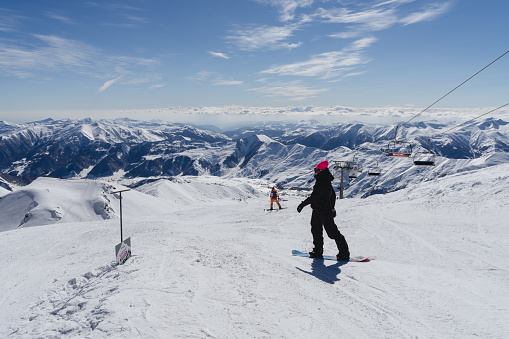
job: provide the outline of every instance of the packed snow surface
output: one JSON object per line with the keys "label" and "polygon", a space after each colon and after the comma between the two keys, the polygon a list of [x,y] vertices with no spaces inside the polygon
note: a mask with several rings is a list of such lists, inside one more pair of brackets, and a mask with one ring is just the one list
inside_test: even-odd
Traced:
{"label": "packed snow surface", "polygon": [[[428,181],[393,193],[366,198],[338,200],[336,222],[349,243],[352,254],[374,257],[370,263],[340,263],[291,256],[291,249],[307,251],[312,248],[309,223],[311,210],[308,206],[299,214],[295,208],[307,193],[279,191],[284,209],[268,212],[270,183],[246,179],[188,178],[150,182],[123,193],[123,237],[131,237],[133,255],[124,265],[115,266],[114,246],[120,242],[118,194],[112,194],[107,186],[122,186],[97,181],[44,179],[0,198],[2,219],[6,219],[5,209],[26,209],[37,204],[40,210],[53,210],[60,206],[61,219],[33,218],[30,225],[3,220],[0,236],[0,291],[0,338],[105,338],[126,337],[149,338],[505,338],[509,332],[509,263],[509,229],[507,224],[509,193],[509,164],[501,164]],[[98,217],[93,202],[109,200],[109,218]],[[325,254],[336,254],[334,243],[326,237]],[[74,205],[74,217],[67,213]],[[73,200],[80,191],[81,201]]]}

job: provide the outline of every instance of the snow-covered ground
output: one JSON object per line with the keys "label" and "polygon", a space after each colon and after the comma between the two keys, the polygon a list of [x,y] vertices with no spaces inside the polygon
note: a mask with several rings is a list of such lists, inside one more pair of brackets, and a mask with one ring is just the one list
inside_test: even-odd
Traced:
{"label": "snow-covered ground", "polygon": [[[389,194],[338,201],[336,221],[349,243],[352,254],[375,257],[370,263],[339,263],[291,256],[291,249],[311,250],[309,223],[311,209],[307,206],[300,215],[295,209],[304,196],[291,192],[281,192],[283,210],[267,212],[269,183],[246,179],[188,178],[172,181],[162,180],[143,185],[123,194],[124,236],[132,239],[133,256],[123,266],[114,266],[114,247],[119,242],[118,197],[104,188],[111,184],[98,181],[41,179],[0,199],[0,257],[0,338],[114,338],[127,337],[150,338],[505,338],[509,332],[509,262],[509,229],[507,225],[509,193],[509,164],[502,164],[430,181]],[[31,222],[17,228],[15,214],[23,218],[29,208],[53,212],[58,206],[60,219],[48,217],[51,213],[31,213]],[[99,202],[108,202],[110,213],[101,215],[94,207]],[[326,254],[335,254],[333,242],[326,238]],[[16,205],[20,211],[6,215],[7,208],[14,212]],[[37,220],[44,220],[44,226],[35,226]]]}

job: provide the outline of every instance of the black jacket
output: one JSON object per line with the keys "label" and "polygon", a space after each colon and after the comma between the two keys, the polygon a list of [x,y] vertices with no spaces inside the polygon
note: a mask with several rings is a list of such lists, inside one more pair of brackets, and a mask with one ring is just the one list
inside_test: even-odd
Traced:
{"label": "black jacket", "polygon": [[335,207],[336,197],[332,184],[334,177],[327,168],[315,175],[316,181],[311,195],[306,200],[305,199],[301,205],[304,206],[311,204],[311,207],[315,210],[331,210]]}

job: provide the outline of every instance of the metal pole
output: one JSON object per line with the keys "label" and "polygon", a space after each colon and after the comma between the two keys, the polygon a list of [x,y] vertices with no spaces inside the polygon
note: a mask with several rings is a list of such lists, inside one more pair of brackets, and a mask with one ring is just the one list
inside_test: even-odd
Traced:
{"label": "metal pole", "polygon": [[119,193],[120,197],[120,228],[121,240],[121,244],[123,241],[123,231],[122,214],[122,192],[128,191],[131,189],[126,189],[124,190],[123,190],[111,192],[112,194]]}
{"label": "metal pole", "polygon": [[344,169],[345,168],[341,167],[341,171],[340,184],[340,199],[343,199],[343,190],[344,188],[343,183]]}
{"label": "metal pole", "polygon": [[123,233],[122,216],[122,192],[118,193],[120,194],[120,226],[121,240],[121,244],[123,240]]}

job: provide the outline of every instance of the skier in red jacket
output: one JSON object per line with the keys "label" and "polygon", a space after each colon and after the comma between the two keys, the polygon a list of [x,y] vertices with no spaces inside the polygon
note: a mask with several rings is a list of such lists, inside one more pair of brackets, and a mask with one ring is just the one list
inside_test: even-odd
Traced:
{"label": "skier in red jacket", "polygon": [[279,209],[283,209],[282,208],[279,202],[279,196],[277,191],[275,187],[272,187],[272,189],[270,195],[271,202],[270,206],[270,210],[273,210],[273,203],[276,202],[277,206],[278,204]]}
{"label": "skier in red jacket", "polygon": [[335,206],[336,196],[331,183],[334,179],[328,168],[328,161],[322,161],[315,167],[315,177],[316,181],[311,195],[306,199],[297,207],[297,211],[300,213],[304,207],[310,204],[313,210],[311,220],[311,231],[313,238],[314,249],[309,253],[312,258],[323,258],[323,246],[324,242],[323,235],[324,228],[329,238],[334,239],[337,245],[338,250],[337,259],[343,261],[349,261],[350,255],[348,245],[344,237],[340,232],[334,221],[336,215]]}

